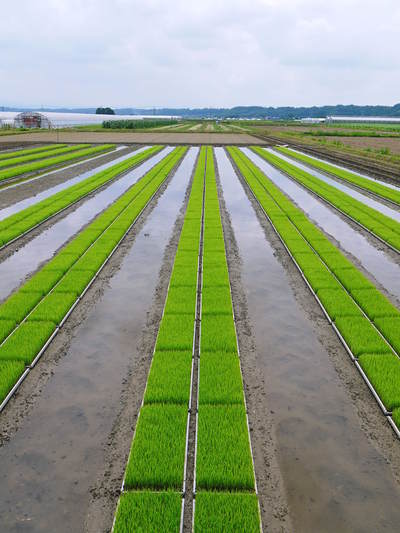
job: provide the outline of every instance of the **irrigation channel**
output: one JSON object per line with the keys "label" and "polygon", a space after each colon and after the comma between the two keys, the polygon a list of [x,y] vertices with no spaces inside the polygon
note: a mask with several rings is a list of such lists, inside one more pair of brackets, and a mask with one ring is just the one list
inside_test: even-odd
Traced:
{"label": "irrigation channel", "polygon": [[40,228],[41,232],[0,263],[0,300],[6,298],[28,275],[32,273],[45,261],[51,258],[55,252],[97,215],[118,198],[173,149],[166,148],[128,173],[119,178],[93,197],[83,202],[79,207],[75,206],[68,211],[63,212],[64,216],[58,221],[51,220],[49,225],[46,229]]}
{"label": "irrigation channel", "polygon": [[[9,254],[0,264],[0,301],[18,288],[7,302],[0,305],[0,372],[8,360],[26,376],[0,414],[0,523],[5,532],[64,532],[196,531],[261,531],[302,532],[397,531],[400,518],[400,450],[399,446],[400,394],[387,382],[386,363],[395,384],[400,381],[400,338],[393,327],[400,324],[398,255],[247,148],[166,148],[6,248]],[[27,207],[86,179],[76,175],[18,206]],[[132,152],[84,175],[89,177],[131,156]],[[361,193],[365,205],[372,200]]]}
{"label": "irrigation channel", "polygon": [[107,530],[107,518],[111,520],[116,505],[115,491],[125,467],[132,427],[143,393],[149,361],[145,356],[149,340],[141,337],[143,330],[152,325],[147,322],[160,312],[152,300],[163,260],[165,248],[171,238],[176,217],[183,200],[197,150],[192,148],[178,169],[162,196],[152,202],[151,210],[144,213],[144,221],[127,238],[87,295],[48,350],[40,364],[34,368],[14,404],[2,414],[2,436],[8,426],[9,438],[14,432],[15,421],[20,417],[18,431],[0,449],[1,474],[0,515],[4,526],[8,532],[83,531],[85,519],[91,532]]}

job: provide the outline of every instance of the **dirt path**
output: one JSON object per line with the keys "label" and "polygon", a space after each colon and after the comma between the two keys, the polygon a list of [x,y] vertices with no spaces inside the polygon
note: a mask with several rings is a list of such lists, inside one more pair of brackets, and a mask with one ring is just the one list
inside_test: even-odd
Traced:
{"label": "dirt path", "polygon": [[[1,418],[0,477],[0,512],[3,528],[8,532],[56,532],[109,531],[130,446],[134,426],[143,393],[155,338],[177,243],[177,236],[182,217],[175,218],[184,199],[195,156],[195,149],[182,164],[169,184],[165,183],[156,198],[146,210],[140,222],[129,235],[67,322],[62,330],[23,385],[16,399],[11,402]],[[161,270],[161,276],[154,300],[154,290]]]}
{"label": "dirt path", "polygon": [[[231,219],[241,259],[241,278],[247,302],[250,327],[245,338],[253,337],[256,346],[248,374],[244,365],[244,378],[249,404],[255,406],[250,411],[251,432],[261,499],[265,531],[330,532],[354,532],[397,531],[400,517],[400,457],[399,444],[365,385],[265,217],[254,201],[249,199],[235,177],[233,169],[223,165],[219,156],[218,161],[225,200]],[[288,506],[271,507],[269,500],[276,490],[270,481],[282,477]],[[274,466],[271,457],[277,457],[280,473]],[[265,416],[255,415],[262,408]]]}
{"label": "dirt path", "polygon": [[[47,143],[52,142],[69,143],[93,143],[146,144],[182,144],[197,145],[201,144],[220,145],[239,145],[266,144],[265,142],[250,135],[238,133],[227,133],[173,132],[128,132],[124,133],[116,132],[97,132],[74,131],[70,132],[59,132],[57,137],[55,132],[29,133],[18,136],[18,142],[22,145],[26,143],[39,142]],[[0,137],[0,147],[4,146],[8,143],[15,143],[15,137],[14,135]]]}

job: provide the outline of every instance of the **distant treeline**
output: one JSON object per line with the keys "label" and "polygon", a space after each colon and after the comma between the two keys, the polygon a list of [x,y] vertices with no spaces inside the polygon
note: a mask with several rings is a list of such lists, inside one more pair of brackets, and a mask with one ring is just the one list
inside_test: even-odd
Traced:
{"label": "distant treeline", "polygon": [[168,120],[164,119],[156,120],[151,120],[144,119],[140,120],[121,120],[103,121],[103,128],[116,129],[140,129],[153,128],[161,126],[168,126],[177,124],[179,120]]}
{"label": "distant treeline", "polygon": [[[213,118],[224,119],[228,118],[245,119],[252,118],[286,120],[305,118],[321,118],[333,115],[336,116],[367,116],[400,117],[400,103],[393,106],[386,106],[378,105],[374,106],[340,105],[313,107],[273,107],[251,106],[241,106],[230,108],[163,108],[157,109],[153,108],[149,109],[137,108],[121,108],[115,109],[116,115],[122,114],[127,115],[148,115],[179,116],[198,119],[203,118]],[[95,113],[96,108],[85,108],[75,109],[61,108],[57,109],[43,108],[44,111]],[[0,110],[7,111],[17,111],[32,110],[33,108],[18,109],[6,107],[0,108]]]}

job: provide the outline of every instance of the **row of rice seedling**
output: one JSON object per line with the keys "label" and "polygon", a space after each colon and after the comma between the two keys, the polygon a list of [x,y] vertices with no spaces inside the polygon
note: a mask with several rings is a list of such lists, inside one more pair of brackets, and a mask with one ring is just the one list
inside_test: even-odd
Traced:
{"label": "row of rice seedling", "polygon": [[180,161],[186,152],[187,148],[181,147],[171,152],[89,225],[14,293],[0,306],[0,392],[0,412],[4,407],[19,383],[20,376],[24,371],[24,366],[31,367],[35,364],[52,339],[120,243],[122,239],[172,170]]}
{"label": "row of rice seedling", "polygon": [[205,186],[202,273],[200,355],[198,377],[198,407],[196,436],[194,532],[220,531],[233,532],[239,531],[260,532],[260,518],[242,379],[233,311],[228,269],[225,252],[224,234],[221,219],[212,148],[208,148]]}
{"label": "row of rice seedling", "polygon": [[252,147],[255,152],[267,161],[309,190],[324,200],[367,230],[398,253],[400,250],[400,223],[361,202],[303,170],[271,153],[259,147]]}
{"label": "row of rice seedling", "polygon": [[10,151],[0,152],[0,161],[17,157],[43,152],[54,149],[66,147],[68,144],[49,144],[51,145],[46,145],[34,148],[22,149],[14,151]]}
{"label": "row of rice seedling", "polygon": [[48,150],[37,153],[25,155],[22,155],[18,157],[12,157],[14,158],[0,160],[0,168],[4,168],[22,164],[25,163],[64,154],[67,153],[73,152],[80,149],[89,148],[90,145],[86,144],[80,144],[76,145],[52,148]]}
{"label": "row of rice seedling", "polygon": [[311,167],[315,168],[358,187],[394,203],[400,206],[400,190],[392,189],[377,181],[363,177],[355,173],[345,169],[337,167],[327,162],[316,159],[290,149],[285,147],[276,147],[276,150]]}
{"label": "row of rice seedling", "polygon": [[229,148],[228,152],[284,244],[314,295],[363,376],[385,414],[390,416],[390,422],[400,423],[400,358],[400,311],[335,247],[315,225],[310,222],[304,213],[293,204],[268,177],[239,150],[235,148]]}
{"label": "row of rice seedling", "polygon": [[146,388],[133,439],[123,484],[123,491],[118,504],[113,530],[116,533],[139,531],[176,532],[181,529],[185,487],[185,474],[192,380],[197,301],[198,281],[205,161],[206,151],[202,148],[199,154],[169,286],[165,305],[155,346]]}
{"label": "row of rice seedling", "polygon": [[6,218],[0,221],[0,249],[24,235],[35,228],[40,224],[59,213],[116,178],[122,174],[160,151],[163,146],[154,146],[106,169],[97,173],[90,177],[41,201]]}
{"label": "row of rice seedling", "polygon": [[113,144],[106,144],[87,148],[81,148],[70,153],[49,158],[38,161],[20,165],[0,171],[0,182],[9,179],[17,177],[22,175],[40,171],[56,165],[60,166],[77,159],[86,158],[101,153],[113,150],[117,147]]}

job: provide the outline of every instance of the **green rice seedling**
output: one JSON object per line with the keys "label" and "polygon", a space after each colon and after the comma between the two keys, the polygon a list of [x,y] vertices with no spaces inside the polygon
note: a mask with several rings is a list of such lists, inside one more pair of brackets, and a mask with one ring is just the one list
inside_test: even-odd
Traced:
{"label": "green rice seedling", "polygon": [[318,297],[333,321],[334,320],[339,317],[361,317],[363,316],[357,305],[354,302],[342,288],[336,289],[320,289],[318,292]]}
{"label": "green rice seedling", "polygon": [[309,253],[310,251],[310,247],[308,243],[299,235],[297,238],[291,238],[285,239],[285,243],[293,255],[294,254],[305,253]]}
{"label": "green rice seedling", "polygon": [[203,267],[204,271],[211,267],[221,267],[226,265],[226,258],[225,251],[210,251],[204,250],[203,257]]}
{"label": "green rice seedling", "polygon": [[77,236],[68,244],[64,247],[64,253],[68,253],[75,254],[78,256],[83,254],[95,240],[100,236],[101,230],[97,229],[92,229],[90,226],[87,228]]}
{"label": "green rice seedling", "polygon": [[216,252],[221,252],[225,253],[225,244],[223,239],[217,238],[208,238],[204,240],[203,248],[204,254]]}
{"label": "green rice seedling", "polygon": [[96,271],[101,267],[106,260],[110,253],[112,249],[110,250],[105,247],[100,247],[95,244],[77,261],[76,266],[81,270],[88,270],[92,269]]}
{"label": "green rice seedling", "polygon": [[349,291],[356,289],[373,288],[373,284],[358,270],[356,268],[350,269],[347,268],[341,269],[340,268],[335,270],[335,274],[344,287]]}
{"label": "green rice seedling", "polygon": [[152,363],[148,379],[144,400],[144,404],[159,403],[188,404],[190,395],[192,356],[191,351],[161,352],[156,351],[153,357]]}
{"label": "green rice seedling", "polygon": [[73,267],[71,269],[57,286],[54,290],[54,293],[69,293],[73,294],[77,297],[80,296],[89,283],[93,278],[94,272],[91,270],[79,270]]}
{"label": "green rice seedling", "polygon": [[392,354],[364,354],[359,357],[359,363],[387,409],[390,410],[400,407],[400,359]]}
{"label": "green rice seedling", "polygon": [[197,271],[198,261],[198,251],[180,251],[178,247],[178,249],[177,254],[176,254],[174,262],[174,266],[181,267],[187,266],[196,265],[196,269]]}
{"label": "green rice seedling", "polygon": [[4,343],[0,348],[0,360],[24,361],[26,364],[30,364],[48,340],[54,331],[56,326],[53,322],[24,322]]}
{"label": "green rice seedling", "polygon": [[377,318],[373,321],[379,330],[388,341],[391,344],[398,354],[400,354],[400,315],[395,317],[385,317]]}
{"label": "green rice seedling", "polygon": [[179,252],[194,252],[198,255],[199,247],[199,239],[192,239],[187,237],[183,238],[182,239],[182,235],[179,241]]}
{"label": "green rice seedling", "polygon": [[119,502],[113,533],[179,533],[180,529],[180,523],[182,496],[177,492],[162,492],[136,491],[134,492],[126,492],[121,495]]}
{"label": "green rice seedling", "polygon": [[237,348],[236,333],[234,325],[233,316],[225,315],[217,315],[207,314],[203,312],[201,326],[201,351],[228,352],[237,352]]}
{"label": "green rice seedling", "polygon": [[7,337],[15,328],[17,324],[15,320],[12,320],[0,319],[0,343],[2,343]]}
{"label": "green rice seedling", "polygon": [[144,405],[141,409],[126,471],[125,486],[128,489],[150,488],[155,490],[170,489],[181,490],[183,483],[184,464],[185,458],[186,430],[188,413],[187,406],[164,404],[150,405]]}
{"label": "green rice seedling", "polygon": [[35,148],[33,148],[18,150],[12,152],[8,152],[0,153],[0,160],[3,160],[30,154],[36,153],[43,152],[57,148],[62,148],[68,146],[65,144],[52,144],[50,145],[46,145]]}
{"label": "green rice seedling", "polygon": [[21,292],[34,292],[39,293],[43,296],[49,292],[64,275],[64,271],[51,270],[53,271],[40,271],[30,278],[21,288]]}
{"label": "green rice seedling", "polygon": [[388,187],[383,184],[358,175],[348,170],[336,167],[324,161],[320,161],[305,155],[293,151],[287,148],[281,148],[275,148],[286,155],[303,162],[312,167],[316,168],[352,184],[374,193],[382,197],[390,200],[400,205],[400,192]]}
{"label": "green rice seedling", "polygon": [[294,258],[302,270],[307,269],[320,269],[324,266],[319,258],[314,252],[310,250],[309,252],[305,253],[299,252],[301,253],[293,253]]}
{"label": "green rice seedling", "polygon": [[0,160],[0,168],[8,167],[42,159],[60,155],[71,152],[75,151],[82,148],[88,148],[88,145],[81,144],[81,145],[68,146],[60,148],[56,148],[50,149],[45,152],[39,153],[21,155],[18,157],[14,157],[10,159]]}
{"label": "green rice seedling", "polygon": [[21,361],[0,361],[0,403],[5,399],[7,395],[23,373],[25,369],[25,364]]}
{"label": "green rice seedling", "polygon": [[188,287],[197,287],[197,264],[190,266],[174,266],[171,277],[170,284],[170,288],[175,287],[187,286]]}
{"label": "green rice seedling", "polygon": [[313,289],[317,294],[320,289],[342,289],[339,283],[329,271],[322,265],[322,268],[313,269],[315,268],[304,269],[303,273]]}
{"label": "green rice seedling", "polygon": [[177,350],[192,351],[193,344],[194,324],[194,318],[193,314],[183,314],[175,315],[164,314],[161,322],[156,345],[156,350],[160,351],[173,351]]}
{"label": "green rice seedling", "polygon": [[200,359],[199,399],[199,404],[244,404],[243,386],[239,359],[236,353],[202,352]]}
{"label": "green rice seedling", "polygon": [[0,307],[0,319],[12,320],[18,323],[22,321],[37,304],[42,299],[42,294],[33,292],[27,293],[23,293],[22,291],[18,291],[9,296],[9,297]]}
{"label": "green rice seedling", "polygon": [[350,291],[353,297],[370,319],[374,320],[380,317],[399,316],[399,310],[380,292],[375,288],[368,289],[355,289]]}
{"label": "green rice seedling", "polygon": [[393,420],[397,427],[398,428],[400,429],[400,408],[397,408],[393,410],[392,415]]}
{"label": "green rice seedling", "polygon": [[207,533],[211,532],[220,533],[235,533],[239,532],[254,533],[260,533],[260,520],[257,495],[249,493],[227,492],[205,492],[201,491],[196,494],[196,501],[194,521],[194,533]]}
{"label": "green rice seedling", "polygon": [[225,405],[219,406],[199,405],[198,412],[198,426],[196,472],[196,489],[214,490],[254,490],[255,483],[245,410],[244,405]]}
{"label": "green rice seedling", "polygon": [[44,298],[28,318],[29,321],[42,321],[53,322],[57,325],[59,324],[76,301],[77,297],[75,293],[56,292],[52,292]]}
{"label": "green rice seedling", "polygon": [[194,318],[196,307],[196,290],[195,285],[191,287],[170,287],[168,293],[165,308],[165,314],[192,314]]}
{"label": "green rice seedling", "polygon": [[79,254],[67,253],[62,251],[56,255],[44,266],[42,270],[43,272],[56,271],[60,271],[67,272],[75,262],[79,259],[80,255]]}
{"label": "green rice seedling", "polygon": [[233,313],[230,289],[229,289],[228,285],[224,287],[203,287],[202,296],[202,310],[208,314],[227,314],[232,315]]}
{"label": "green rice seedling", "polygon": [[329,252],[320,254],[324,261],[333,272],[339,269],[355,269],[354,265],[348,260],[338,250],[335,252]]}
{"label": "green rice seedling", "polygon": [[392,353],[389,347],[379,334],[368,321],[363,317],[338,317],[335,322],[336,326],[354,355],[358,357],[364,353],[374,353],[379,354]]}
{"label": "green rice seedling", "polygon": [[228,288],[230,287],[228,270],[226,264],[223,266],[217,266],[209,267],[203,271],[203,290],[206,288],[226,287]]}

